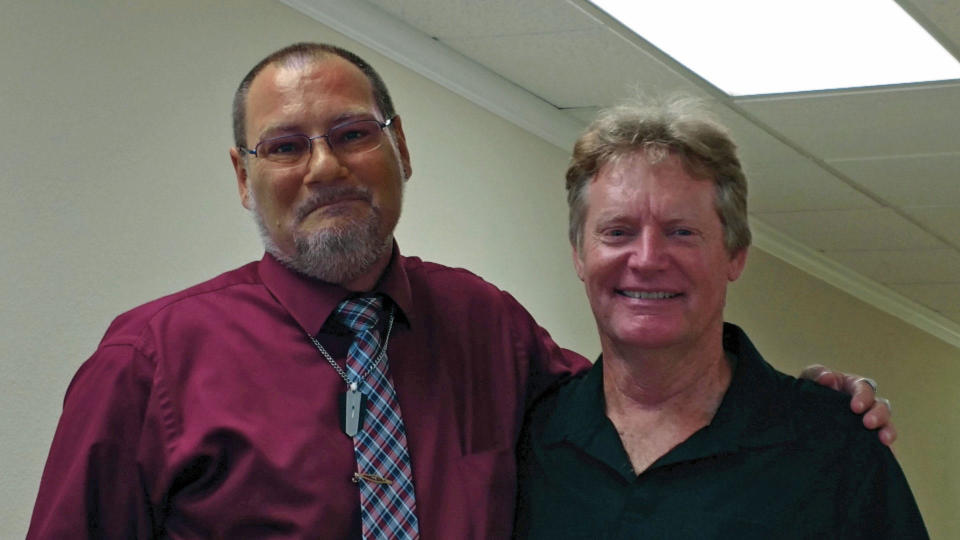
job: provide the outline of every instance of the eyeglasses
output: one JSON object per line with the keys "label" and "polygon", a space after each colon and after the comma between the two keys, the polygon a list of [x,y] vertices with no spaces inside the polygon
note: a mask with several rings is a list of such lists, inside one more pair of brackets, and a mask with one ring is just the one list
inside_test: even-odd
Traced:
{"label": "eyeglasses", "polygon": [[242,147],[237,148],[248,154],[277,164],[290,165],[302,162],[312,154],[313,142],[318,139],[325,139],[331,152],[340,156],[361,154],[379,148],[383,141],[382,130],[392,124],[396,117],[392,117],[384,122],[371,119],[350,122],[338,125],[330,129],[327,133],[311,137],[303,134],[288,135],[262,140],[252,150]]}

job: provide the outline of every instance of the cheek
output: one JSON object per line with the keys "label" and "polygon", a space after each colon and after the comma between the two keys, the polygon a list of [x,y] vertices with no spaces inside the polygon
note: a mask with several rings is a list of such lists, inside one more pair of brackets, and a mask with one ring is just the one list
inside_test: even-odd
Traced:
{"label": "cheek", "polygon": [[624,270],[627,266],[629,257],[629,253],[624,250],[609,246],[599,245],[594,245],[589,247],[584,260],[584,266],[590,273],[600,278],[607,278],[612,274]]}
{"label": "cheek", "polygon": [[398,216],[402,207],[403,189],[403,185],[402,180],[394,182],[384,183],[374,190],[374,204],[386,213],[394,216]]}
{"label": "cheek", "polygon": [[582,264],[581,278],[589,289],[593,292],[593,296],[599,300],[603,296],[603,292],[610,287],[616,271],[616,266],[611,260],[600,258],[595,256],[584,260]]}
{"label": "cheek", "polygon": [[274,210],[284,208],[290,206],[296,199],[300,184],[291,178],[283,177],[273,177],[268,179],[264,179],[255,186],[256,194],[260,203]]}

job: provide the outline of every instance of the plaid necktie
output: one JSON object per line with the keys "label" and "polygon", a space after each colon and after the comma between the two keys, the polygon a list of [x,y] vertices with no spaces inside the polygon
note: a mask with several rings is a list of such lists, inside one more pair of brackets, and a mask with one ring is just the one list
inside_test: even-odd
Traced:
{"label": "plaid necktie", "polygon": [[362,530],[364,539],[419,539],[419,529],[410,461],[405,431],[394,387],[389,373],[386,355],[376,366],[370,368],[377,360],[377,351],[381,337],[377,325],[382,307],[382,299],[378,296],[346,299],[336,309],[336,318],[356,333],[355,338],[349,349],[346,365],[350,380],[358,382],[359,388],[366,396],[367,409],[361,429],[354,438],[358,475],[372,475],[393,483],[385,483],[359,477]]}

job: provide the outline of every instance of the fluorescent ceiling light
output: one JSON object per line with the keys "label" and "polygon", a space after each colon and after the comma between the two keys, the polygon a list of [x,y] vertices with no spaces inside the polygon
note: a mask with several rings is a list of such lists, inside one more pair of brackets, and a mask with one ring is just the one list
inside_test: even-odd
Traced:
{"label": "fluorescent ceiling light", "polygon": [[594,4],[685,66],[730,95],[749,95],[870,86],[952,79],[960,79],[960,63],[892,0],[621,0],[589,0]]}

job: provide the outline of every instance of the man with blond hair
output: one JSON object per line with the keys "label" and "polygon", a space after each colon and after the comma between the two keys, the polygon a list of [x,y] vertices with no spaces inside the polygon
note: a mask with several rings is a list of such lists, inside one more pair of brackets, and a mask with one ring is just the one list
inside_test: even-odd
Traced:
{"label": "man with blond hair", "polygon": [[738,279],[745,266],[751,238],[747,215],[747,185],[733,141],[693,100],[674,99],[664,103],[638,102],[604,111],[578,139],[566,177],[570,212],[569,235],[577,274],[583,282],[599,330],[602,354],[592,369],[548,393],[532,409],[519,444],[519,496],[516,534],[522,538],[926,538],[926,531],[906,480],[891,452],[848,409],[845,396],[818,385],[782,374],[764,361],[741,328],[723,321],[727,284]]}

